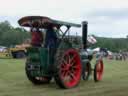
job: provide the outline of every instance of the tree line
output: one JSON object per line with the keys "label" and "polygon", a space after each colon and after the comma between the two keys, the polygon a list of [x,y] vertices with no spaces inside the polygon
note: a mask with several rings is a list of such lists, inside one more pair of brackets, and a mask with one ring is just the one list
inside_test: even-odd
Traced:
{"label": "tree line", "polygon": [[8,21],[3,21],[5,22],[1,22],[0,25],[0,46],[7,46],[8,47],[13,45],[22,44],[20,43],[24,42],[24,40],[30,37],[30,35],[25,29],[17,27],[18,28],[15,28],[12,26],[11,25]]}
{"label": "tree line", "polygon": [[110,38],[100,37],[96,37],[95,35],[95,37],[97,41],[97,43],[92,46],[93,48],[97,47],[106,48],[109,50],[113,51],[114,52],[124,51],[128,51],[128,38]]}
{"label": "tree line", "polygon": [[[8,21],[3,21],[5,22],[1,22],[0,25],[0,46],[6,46],[8,47],[12,45],[15,45],[23,43],[25,40],[30,38],[30,33],[23,28],[19,27],[15,28],[12,26],[11,25]],[[128,52],[128,38],[108,38],[93,36],[97,39],[97,43],[93,45],[89,46],[92,48],[98,47],[107,48],[112,51],[119,52],[117,51],[124,50],[124,51],[127,50]]]}

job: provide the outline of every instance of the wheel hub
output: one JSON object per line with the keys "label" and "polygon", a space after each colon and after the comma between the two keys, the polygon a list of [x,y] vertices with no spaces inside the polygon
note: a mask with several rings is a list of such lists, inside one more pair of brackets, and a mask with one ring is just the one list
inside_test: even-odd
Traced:
{"label": "wheel hub", "polygon": [[65,68],[67,71],[71,69],[71,65],[70,64],[66,64]]}

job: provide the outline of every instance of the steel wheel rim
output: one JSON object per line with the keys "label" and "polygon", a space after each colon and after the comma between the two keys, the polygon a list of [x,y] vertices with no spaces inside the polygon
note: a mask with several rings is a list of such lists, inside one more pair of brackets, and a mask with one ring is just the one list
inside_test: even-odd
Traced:
{"label": "steel wheel rim", "polygon": [[103,64],[102,60],[99,60],[96,66],[96,75],[98,80],[102,80],[103,70]]}
{"label": "steel wheel rim", "polygon": [[79,81],[81,77],[81,69],[80,58],[77,52],[78,51],[73,50],[75,49],[71,49],[65,52],[63,57],[62,60],[60,67],[60,70],[61,78],[63,81],[64,85],[65,85],[70,88],[71,87],[75,86]]}

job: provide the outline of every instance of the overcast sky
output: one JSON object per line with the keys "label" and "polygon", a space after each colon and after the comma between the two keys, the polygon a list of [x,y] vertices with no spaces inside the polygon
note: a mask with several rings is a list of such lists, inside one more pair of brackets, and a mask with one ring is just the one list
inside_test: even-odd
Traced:
{"label": "overcast sky", "polygon": [[0,0],[0,22],[6,20],[8,20],[11,24],[12,25],[16,27],[19,27],[18,23],[17,25],[17,20],[24,16],[33,15],[37,15],[46,16],[50,17],[54,19],[60,19],[58,20],[68,21],[76,23],[82,23],[80,22],[84,20],[88,21],[89,30],[88,28],[89,34],[93,34],[98,36],[111,37],[126,37],[127,34],[128,36],[128,0]]}

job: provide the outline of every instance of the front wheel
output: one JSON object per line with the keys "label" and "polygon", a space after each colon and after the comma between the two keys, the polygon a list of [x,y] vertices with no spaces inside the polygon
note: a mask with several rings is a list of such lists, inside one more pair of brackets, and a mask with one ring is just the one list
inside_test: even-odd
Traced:
{"label": "front wheel", "polygon": [[101,81],[103,76],[104,66],[102,59],[98,59],[100,60],[97,60],[94,70],[94,81],[96,82]]}
{"label": "front wheel", "polygon": [[72,49],[63,50],[59,50],[61,51],[57,52],[56,56],[56,60],[55,62],[56,65],[55,68],[56,66],[55,70],[56,68],[55,72],[56,70],[55,80],[58,85],[62,88],[65,88],[66,89],[74,87],[79,84],[79,82],[81,78],[82,67],[80,57],[78,53],[75,49],[71,48]]}

